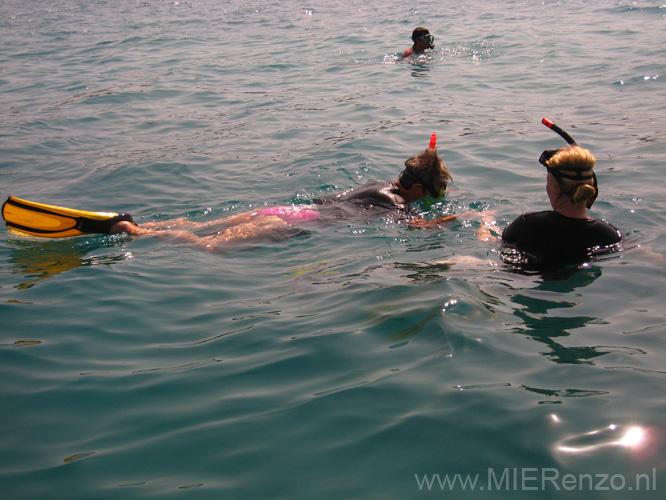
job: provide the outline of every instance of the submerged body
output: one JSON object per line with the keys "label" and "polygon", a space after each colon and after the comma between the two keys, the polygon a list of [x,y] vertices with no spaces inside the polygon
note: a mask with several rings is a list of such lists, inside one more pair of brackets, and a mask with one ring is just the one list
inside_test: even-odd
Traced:
{"label": "submerged body", "polygon": [[279,241],[302,235],[309,234],[307,228],[314,223],[324,224],[346,219],[371,219],[384,215],[390,215],[396,219],[408,219],[411,213],[408,199],[401,194],[399,183],[386,181],[372,181],[356,188],[337,194],[315,199],[311,204],[267,207],[258,210],[250,211],[207,223],[197,223],[182,218],[159,223],[148,223],[138,226],[130,222],[119,222],[113,232],[125,232],[135,235],[153,234],[161,239],[176,242],[219,253],[232,250],[244,245],[267,241]]}
{"label": "submerged body", "polygon": [[[451,175],[434,148],[428,148],[422,153],[407,160],[405,166],[397,181],[372,181],[344,192],[315,199],[311,204],[303,205],[268,207],[243,213],[208,223],[196,223],[183,218],[159,223],[149,223],[139,226],[129,221],[120,221],[111,228],[111,233],[128,233],[134,235],[152,234],[159,238],[218,253],[230,251],[242,246],[269,241],[279,241],[308,233],[307,224],[324,223],[342,219],[369,219],[387,215],[396,220],[415,218],[408,204],[429,196],[436,198],[443,196]],[[445,224],[455,217],[448,217],[429,222],[433,225]]]}
{"label": "submerged body", "polygon": [[553,210],[521,215],[502,232],[502,239],[505,244],[519,250],[527,260],[526,265],[539,267],[554,266],[583,262],[596,255],[618,249],[623,237],[619,230],[606,222],[588,216],[587,211],[593,204],[598,194],[597,178],[593,170],[597,161],[589,151],[578,146],[571,137],[545,118],[543,123],[553,128],[569,142],[569,146],[561,149],[544,151],[539,160],[547,170],[546,192]]}
{"label": "submerged body", "polygon": [[434,49],[434,36],[430,34],[429,29],[422,27],[417,27],[412,34],[413,45],[404,51],[401,58],[403,59],[422,54],[428,49]]}
{"label": "submerged body", "polygon": [[591,257],[617,249],[622,240],[622,233],[616,228],[604,221],[591,218],[582,218],[568,217],[556,211],[539,212],[523,214],[514,220],[502,233],[502,240],[506,245],[520,250],[531,264],[564,264],[584,261]]}
{"label": "submerged body", "polygon": [[269,241],[278,241],[309,233],[304,226],[317,222],[328,223],[338,220],[371,219],[381,216],[388,216],[394,220],[411,220],[415,226],[442,226],[455,219],[454,215],[428,221],[417,219],[409,204],[427,197],[438,198],[442,197],[451,178],[450,172],[436,152],[434,133],[429,148],[405,161],[405,167],[396,181],[372,181],[344,192],[315,199],[311,204],[267,207],[204,223],[193,222],[183,218],[160,222],[137,225],[129,214],[90,212],[31,202],[10,197],[3,207],[2,214],[10,228],[29,234],[55,238],[80,235],[88,233],[148,235],[218,253],[230,251],[242,246]]}
{"label": "submerged body", "polygon": [[545,117],[541,122],[558,133],[570,144],[566,148],[545,150],[538,161],[547,169],[546,191],[552,210],[521,214],[504,231],[499,231],[490,211],[484,218],[484,225],[476,232],[479,239],[486,241],[495,240],[500,233],[502,242],[511,251],[501,252],[505,263],[527,269],[545,270],[584,262],[599,255],[621,249],[624,234],[607,222],[588,216],[587,211],[593,204],[598,194],[597,178],[594,169],[597,160],[589,151],[578,146],[569,135]]}

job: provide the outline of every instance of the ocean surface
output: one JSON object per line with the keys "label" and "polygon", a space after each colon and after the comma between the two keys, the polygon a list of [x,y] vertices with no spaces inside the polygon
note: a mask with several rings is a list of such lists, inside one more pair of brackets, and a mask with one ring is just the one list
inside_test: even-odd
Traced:
{"label": "ocean surface", "polygon": [[[264,206],[298,204],[376,179],[395,180],[406,159],[426,148],[432,132],[455,179],[443,201],[416,205],[426,219],[467,211],[491,211],[502,228],[522,212],[548,209],[544,170],[537,161],[543,149],[564,146],[562,139],[539,123],[546,116],[595,154],[601,194],[590,214],[616,225],[626,236],[623,251],[556,273],[519,272],[501,263],[499,244],[476,239],[482,221],[471,214],[441,229],[419,230],[386,219],[352,220],[309,228],[309,234],[218,255],[150,237],[92,235],[51,241],[0,230],[0,488],[5,499],[514,499],[663,499],[666,492],[666,264],[664,161],[666,157],[666,10],[663,0],[528,0],[395,1],[191,0],[3,0],[0,4],[0,194],[86,210],[128,212],[140,223],[183,217],[204,223]],[[413,29],[423,24],[436,36],[434,52],[401,62]]]}

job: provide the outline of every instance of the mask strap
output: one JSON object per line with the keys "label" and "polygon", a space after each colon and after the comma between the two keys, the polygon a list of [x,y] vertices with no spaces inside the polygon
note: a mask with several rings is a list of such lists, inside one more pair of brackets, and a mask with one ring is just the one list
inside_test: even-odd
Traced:
{"label": "mask strap", "polygon": [[[431,196],[437,199],[439,193],[434,193],[434,188],[413,173],[405,169],[401,173],[398,180],[402,186],[406,189],[410,189],[415,184],[420,184],[425,191]],[[403,181],[404,178],[406,178],[407,182],[411,186],[407,187]]]}
{"label": "mask strap", "polygon": [[[582,172],[589,172],[589,170],[579,171],[577,176],[564,174],[557,170],[550,167],[546,167],[548,172],[550,173],[557,179],[565,178],[571,180],[584,180],[582,176]],[[597,198],[599,192],[596,174],[592,171],[592,186],[595,191],[594,195],[586,202],[586,208],[590,209]]]}
{"label": "mask strap", "polygon": [[595,194],[586,202],[586,209],[590,209],[597,198],[599,192],[598,187],[596,174],[593,171],[593,186],[595,190]]}
{"label": "mask strap", "polygon": [[[582,172],[586,172],[590,170],[578,171],[575,177],[570,175],[564,174],[547,166],[547,161],[560,150],[549,149],[544,151],[538,161],[543,165],[546,166],[547,170],[557,178],[565,178],[573,180],[582,180]],[[566,132],[549,119],[543,117],[542,124],[559,134],[569,145],[577,145],[576,141]],[[586,208],[590,210],[599,193],[596,174],[592,170],[592,176],[593,186],[595,190],[595,194],[586,202]]]}

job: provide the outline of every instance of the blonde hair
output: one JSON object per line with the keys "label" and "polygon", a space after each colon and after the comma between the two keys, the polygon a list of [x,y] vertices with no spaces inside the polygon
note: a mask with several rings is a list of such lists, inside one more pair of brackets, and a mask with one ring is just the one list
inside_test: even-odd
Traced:
{"label": "blonde hair", "polygon": [[596,163],[596,160],[589,150],[580,147],[576,145],[573,145],[560,150],[547,161],[547,165],[557,180],[563,192],[569,196],[571,200],[575,205],[588,200],[595,196],[597,189],[593,184],[594,180],[594,174],[593,170]]}

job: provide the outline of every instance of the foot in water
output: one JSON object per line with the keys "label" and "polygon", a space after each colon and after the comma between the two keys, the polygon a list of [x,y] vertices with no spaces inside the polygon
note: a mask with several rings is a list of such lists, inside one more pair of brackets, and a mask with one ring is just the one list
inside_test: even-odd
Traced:
{"label": "foot in water", "polygon": [[133,235],[140,235],[148,233],[152,231],[150,229],[142,228],[131,222],[127,221],[121,221],[116,223],[110,228],[109,233],[110,234],[127,233]]}

